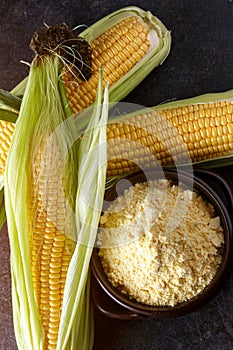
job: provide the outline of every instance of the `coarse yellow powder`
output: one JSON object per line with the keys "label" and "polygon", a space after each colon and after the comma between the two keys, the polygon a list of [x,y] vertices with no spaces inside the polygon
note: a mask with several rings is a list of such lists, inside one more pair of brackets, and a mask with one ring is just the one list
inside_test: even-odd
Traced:
{"label": "coarse yellow powder", "polygon": [[215,216],[214,207],[196,192],[173,184],[167,180],[163,179],[134,185],[128,189],[111,204],[109,208],[102,216],[100,222],[101,229],[97,239],[100,247],[99,254],[101,262],[110,282],[123,293],[129,297],[141,303],[155,306],[172,306],[190,299],[200,293],[212,280],[222,260],[221,254],[224,242],[224,235],[219,216]]}

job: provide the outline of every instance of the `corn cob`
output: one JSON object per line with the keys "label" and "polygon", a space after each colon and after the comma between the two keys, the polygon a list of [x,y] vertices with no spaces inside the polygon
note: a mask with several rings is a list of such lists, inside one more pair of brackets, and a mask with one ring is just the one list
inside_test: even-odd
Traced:
{"label": "corn cob", "polygon": [[[9,160],[10,173],[8,177],[6,168],[6,183],[5,187],[6,197],[7,218],[11,249],[19,263],[19,272],[15,266],[15,259],[11,261],[12,268],[13,296],[14,322],[17,344],[20,349],[55,349],[56,345],[63,295],[62,291],[64,286],[69,262],[75,247],[75,243],[67,237],[67,232],[73,228],[64,219],[68,213],[64,189],[62,182],[61,146],[57,139],[47,144],[52,129],[54,114],[42,123],[39,112],[45,115],[46,107],[41,104],[38,91],[35,85],[35,81],[40,81],[39,69],[34,63],[32,68],[35,80],[29,81],[28,85],[31,93],[25,91],[25,100],[22,106],[22,119],[20,115],[16,127],[17,134],[16,142],[12,141],[13,150]],[[19,175],[17,179],[21,188],[20,193],[13,185],[11,176],[13,167],[15,173],[22,171],[27,178],[25,183]],[[30,101],[30,93],[34,94],[37,98],[33,110],[27,106]],[[56,110],[59,110],[59,101],[56,95],[52,96]],[[15,208],[15,197],[19,203],[21,219],[17,217],[17,208]],[[28,309],[31,309],[29,318],[32,325],[23,325],[28,316]],[[22,126],[29,114],[32,120],[27,122],[27,129]],[[28,138],[24,145],[20,145],[20,141],[24,138]],[[38,121],[35,125],[34,115],[37,115]],[[22,204],[22,196],[27,199]]]}
{"label": "corn cob", "polygon": [[[12,141],[6,167],[5,184],[6,210],[11,251],[11,261],[14,325],[18,349],[46,350],[59,349],[77,349],[77,343],[84,350],[92,348],[93,339],[92,320],[89,304],[90,285],[88,269],[93,243],[98,226],[98,216],[95,212],[92,219],[92,207],[96,208],[99,214],[103,203],[99,198],[96,206],[96,192],[91,190],[91,197],[85,183],[86,172],[82,173],[85,162],[93,164],[90,179],[94,188],[102,198],[104,191],[106,166],[98,166],[101,158],[106,165],[106,150],[94,160],[90,148],[105,142],[106,129],[99,131],[99,114],[101,110],[99,106],[94,118],[91,141],[85,132],[83,139],[79,141],[71,111],[67,105],[68,101],[60,79],[60,71],[61,59],[59,45],[65,35],[73,35],[65,25],[54,27],[48,27],[45,32],[36,32],[30,46],[35,50],[36,54],[31,66],[28,81]],[[90,200],[90,208],[83,209],[83,192],[81,200],[76,195],[84,182]],[[101,103],[101,88],[98,88],[98,103]],[[101,124],[106,125],[106,108]],[[79,238],[85,237],[88,247]],[[81,214],[76,216],[76,206]],[[37,50],[45,47],[40,55]],[[90,235],[89,224],[93,228]],[[84,216],[87,211],[88,217]]]}
{"label": "corn cob", "polygon": [[[171,102],[133,113],[132,115],[115,118],[107,127],[108,153],[108,177],[119,175],[130,172],[136,171],[141,166],[145,168],[158,165],[169,166],[169,165],[191,163],[195,165],[212,167],[232,163],[233,144],[233,113],[232,90],[222,93],[208,94],[181,101]],[[10,129],[13,123],[9,123]]]}
{"label": "corn cob", "polygon": [[164,104],[148,109],[140,110],[131,114],[116,118],[108,125],[107,129],[108,151],[108,177],[121,175],[136,171],[140,168],[144,169],[160,165],[165,166],[188,164],[197,164],[200,166],[215,166],[219,164],[228,164],[233,162],[233,112],[232,91],[218,94],[209,94],[181,101],[172,102]]}
{"label": "corn cob", "polygon": [[[145,76],[155,67],[163,62],[170,50],[171,38],[169,32],[160,21],[149,12],[146,12],[136,7],[128,7],[117,11],[107,16],[85,30],[85,31],[79,35],[89,42],[92,48],[92,77],[87,81],[83,80],[76,70],[75,65],[65,64],[62,71],[62,76],[68,97],[73,113],[78,112],[94,102],[96,95],[98,80],[98,72],[101,64],[103,71],[103,80],[108,82],[110,87],[109,92],[109,97],[110,101],[119,101],[137,85],[142,81]],[[0,179],[4,172],[6,160],[15,125],[6,121],[1,121],[0,126]],[[21,95],[26,84],[26,79],[11,92]]]}
{"label": "corn cob", "polygon": [[98,80],[98,71],[101,64],[103,71],[103,81],[109,83],[109,102],[116,102],[122,99],[140,83],[151,70],[163,62],[169,53],[171,42],[170,33],[158,19],[149,12],[146,12],[134,6],[121,9],[107,16],[80,34],[80,36],[86,39],[91,45],[93,51],[92,56],[92,77],[87,81],[83,81],[74,75],[71,67],[66,67],[63,73],[63,78],[69,100],[72,108],[75,113],[92,104],[95,99]]}

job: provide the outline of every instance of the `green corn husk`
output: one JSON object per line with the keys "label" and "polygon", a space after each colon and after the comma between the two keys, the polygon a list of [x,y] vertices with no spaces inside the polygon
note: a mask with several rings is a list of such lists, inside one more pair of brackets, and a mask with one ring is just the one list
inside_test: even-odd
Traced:
{"label": "green corn husk", "polygon": [[[90,261],[94,244],[96,239],[100,216],[102,208],[105,189],[107,157],[106,129],[108,113],[108,91],[105,90],[103,107],[101,107],[101,86],[99,86],[99,93],[97,97],[97,104],[94,109],[90,121],[82,139],[79,150],[79,163],[78,184],[76,200],[76,218],[77,230],[79,233],[77,246],[69,266],[68,277],[65,287],[64,306],[62,310],[61,318],[62,322],[59,329],[59,334],[58,349],[91,349],[93,344],[93,339],[90,340],[90,336],[87,325],[85,325],[85,315],[91,306],[87,303],[90,298],[90,274],[88,275]],[[84,291],[83,284],[88,277],[87,289],[88,297],[84,302],[82,295]],[[87,347],[88,339],[92,345]],[[79,338],[76,332],[79,331]]]}
{"label": "green corn husk", "polygon": [[[108,114],[108,95],[106,89],[103,109],[100,104],[102,87],[100,78],[97,105],[90,120],[90,124],[82,140],[78,138],[73,117],[69,108],[63,86],[60,80],[60,60],[56,54],[40,58],[36,56],[31,66],[27,84],[24,94],[7,161],[5,177],[5,199],[11,255],[12,299],[14,326],[16,339],[19,350],[44,350],[45,332],[35,294],[32,275],[30,241],[32,240],[31,231],[38,214],[34,205],[33,188],[45,177],[45,188],[39,188],[48,217],[54,204],[53,199],[49,194],[53,192],[55,184],[49,180],[55,174],[58,178],[57,191],[64,193],[64,209],[66,214],[63,221],[64,233],[73,239],[75,247],[67,273],[57,343],[56,350],[76,350],[78,345],[82,350],[91,350],[93,345],[93,312],[90,302],[90,288],[89,263],[99,219],[103,199],[106,171],[106,126]],[[42,147],[44,154],[38,166],[35,161],[37,157],[37,152]],[[90,204],[85,212],[80,213],[81,206],[86,203]],[[91,163],[93,172],[87,177],[86,170]],[[93,189],[97,191],[98,196],[93,196]],[[55,225],[61,225],[61,217]],[[64,165],[61,171],[59,166],[60,162]],[[91,185],[86,183],[87,178],[91,181]],[[88,246],[82,243],[88,241]],[[52,223],[54,218],[50,218]]]}

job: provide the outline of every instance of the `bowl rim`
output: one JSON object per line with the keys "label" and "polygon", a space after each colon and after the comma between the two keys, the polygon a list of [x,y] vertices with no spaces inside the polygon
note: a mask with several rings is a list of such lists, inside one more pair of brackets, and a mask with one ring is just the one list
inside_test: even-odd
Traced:
{"label": "bowl rim", "polygon": [[[124,308],[132,312],[140,315],[149,316],[160,318],[172,318],[182,316],[197,310],[213,298],[221,289],[230,272],[230,267],[232,259],[232,224],[229,210],[220,196],[214,188],[201,178],[193,172],[193,174],[179,170],[179,174],[175,169],[164,169],[163,172],[165,178],[177,183],[177,179],[186,185],[192,184],[193,189],[205,197],[214,207],[216,212],[220,217],[224,233],[224,251],[222,261],[212,281],[205,287],[203,291],[187,301],[185,301],[174,306],[154,306],[143,304],[129,298],[123,294],[108,280],[98,256],[98,247],[94,248],[91,261],[93,276],[107,295],[119,305]],[[153,179],[155,175],[161,174],[161,170],[151,169],[146,175],[141,171],[124,177],[133,184]],[[114,188],[106,190],[105,198],[116,198],[116,193]],[[206,172],[214,176],[214,171]],[[118,188],[118,193],[122,192]],[[232,196],[232,194],[227,194]]]}

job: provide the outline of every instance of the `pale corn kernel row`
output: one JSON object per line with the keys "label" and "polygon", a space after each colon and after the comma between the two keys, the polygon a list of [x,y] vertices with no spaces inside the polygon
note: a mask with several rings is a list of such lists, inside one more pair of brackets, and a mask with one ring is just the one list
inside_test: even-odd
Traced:
{"label": "pale corn kernel row", "polygon": [[68,267],[76,244],[65,235],[68,229],[66,219],[67,211],[65,193],[62,184],[62,178],[63,164],[60,159],[60,154],[58,145],[54,144],[46,150],[42,145],[39,149],[33,161],[32,176],[32,184],[29,211],[30,215],[29,226],[29,234],[33,285],[43,327],[44,327],[45,337],[44,349],[52,350],[56,349],[58,332],[65,284]]}
{"label": "pale corn kernel row", "polygon": [[102,64],[103,71],[103,80],[109,83],[109,88],[134,67],[146,54],[150,48],[150,43],[148,39],[148,27],[142,20],[140,17],[133,16],[125,19],[115,25],[90,43],[93,51],[92,54],[93,58],[92,65],[92,75],[88,81],[84,81],[74,77],[76,76],[64,68],[63,79],[67,93],[73,112],[76,113],[92,104],[95,100],[99,76],[99,69]]}
{"label": "pale corn kernel row", "polygon": [[134,171],[140,167],[146,168],[158,165],[165,165],[190,163],[227,155],[233,152],[233,101],[220,101],[222,102],[201,103],[183,107],[150,111],[145,114],[138,114],[127,119],[120,123],[115,123],[109,124],[107,129],[108,149],[108,176],[113,176]]}

